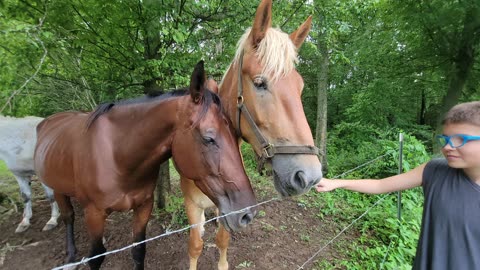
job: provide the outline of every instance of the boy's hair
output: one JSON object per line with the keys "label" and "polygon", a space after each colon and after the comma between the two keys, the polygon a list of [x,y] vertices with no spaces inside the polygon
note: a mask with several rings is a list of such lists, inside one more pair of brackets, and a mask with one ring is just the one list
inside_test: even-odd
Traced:
{"label": "boy's hair", "polygon": [[451,108],[447,113],[444,118],[442,122],[443,125],[453,123],[463,123],[472,124],[480,127],[480,101],[472,101],[474,102],[461,103]]}

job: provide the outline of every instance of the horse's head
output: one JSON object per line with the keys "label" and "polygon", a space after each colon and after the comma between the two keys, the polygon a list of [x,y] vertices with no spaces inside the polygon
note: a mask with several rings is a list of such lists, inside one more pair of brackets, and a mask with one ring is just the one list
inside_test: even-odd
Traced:
{"label": "horse's head", "polygon": [[235,58],[229,69],[225,75],[220,86],[220,95],[237,130],[244,140],[252,145],[261,162],[267,161],[271,162],[273,169],[276,189],[283,196],[297,195],[305,193],[322,178],[321,164],[316,154],[318,150],[314,145],[312,133],[308,125],[301,100],[301,96],[304,84],[301,76],[294,67],[297,60],[297,51],[304,41],[311,27],[311,16],[306,20],[298,29],[289,35],[278,29],[271,28],[271,0],[264,0],[258,7],[252,28],[247,30],[239,41]]}
{"label": "horse's head", "polygon": [[[172,150],[174,162],[179,173],[183,176],[195,181],[196,186],[214,202],[223,215],[256,204],[256,200],[248,178],[244,169],[236,138],[231,124],[223,112],[219,97],[208,89],[216,90],[218,85],[212,80],[206,81],[204,72],[203,61],[197,64],[191,78],[190,91],[190,98],[182,104],[178,116],[183,123],[183,127],[177,130],[174,136]],[[221,219],[221,221],[228,230],[236,230],[245,226],[253,219],[256,209],[249,209],[244,212],[233,214]]]}

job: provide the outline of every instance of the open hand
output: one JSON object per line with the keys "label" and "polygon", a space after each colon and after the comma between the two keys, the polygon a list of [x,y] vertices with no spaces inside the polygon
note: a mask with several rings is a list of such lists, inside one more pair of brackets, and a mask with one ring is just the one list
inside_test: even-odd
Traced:
{"label": "open hand", "polygon": [[328,179],[326,178],[322,178],[318,184],[315,187],[318,192],[326,192],[331,191],[337,188],[337,187],[334,180]]}

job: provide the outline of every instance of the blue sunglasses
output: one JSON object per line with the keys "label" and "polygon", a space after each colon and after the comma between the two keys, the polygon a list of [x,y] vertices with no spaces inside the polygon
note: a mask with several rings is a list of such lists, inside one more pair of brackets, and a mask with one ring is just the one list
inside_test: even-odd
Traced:
{"label": "blue sunglasses", "polygon": [[448,144],[453,148],[457,148],[461,147],[467,143],[469,141],[471,141],[480,140],[480,136],[473,136],[461,134],[456,134],[454,135],[449,136],[443,135],[437,135],[436,137],[437,141],[442,148],[446,146]]}

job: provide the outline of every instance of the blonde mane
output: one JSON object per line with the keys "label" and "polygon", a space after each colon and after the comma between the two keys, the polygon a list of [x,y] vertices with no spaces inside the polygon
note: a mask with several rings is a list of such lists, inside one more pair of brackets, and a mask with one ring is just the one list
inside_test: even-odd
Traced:
{"label": "blonde mane", "polygon": [[[298,57],[297,50],[290,38],[289,35],[277,28],[269,28],[266,33],[265,37],[261,41],[255,51],[257,57],[260,61],[263,67],[263,74],[271,75],[271,81],[275,82],[280,78],[288,73],[295,68],[295,66],[298,62]],[[251,43],[249,37],[251,29],[249,27],[238,42],[234,60],[232,64],[238,63],[242,51],[245,50],[247,51],[252,49]]]}

